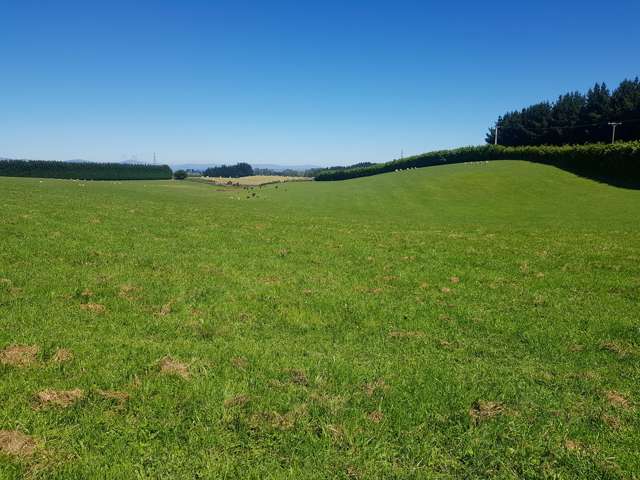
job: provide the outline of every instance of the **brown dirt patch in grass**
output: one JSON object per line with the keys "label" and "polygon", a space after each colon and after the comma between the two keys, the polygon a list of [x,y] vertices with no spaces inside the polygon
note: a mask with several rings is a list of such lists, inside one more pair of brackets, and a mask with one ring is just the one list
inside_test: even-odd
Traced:
{"label": "brown dirt patch in grass", "polygon": [[80,296],[87,298],[92,297],[94,294],[95,293],[91,290],[87,288],[80,293]]}
{"label": "brown dirt patch in grass", "polygon": [[19,431],[15,430],[0,430],[0,453],[13,457],[17,457],[18,458],[31,456],[35,451],[37,444],[34,438]]}
{"label": "brown dirt patch in grass", "polygon": [[614,390],[612,390],[605,393],[608,401],[612,406],[619,407],[626,409],[630,408],[630,403],[628,399],[622,394]]}
{"label": "brown dirt patch in grass", "polygon": [[613,430],[618,430],[621,428],[622,424],[619,418],[613,415],[605,414],[602,417],[602,421]]}
{"label": "brown dirt patch in grass", "polygon": [[139,298],[135,293],[141,290],[141,288],[129,284],[125,284],[120,286],[118,295],[122,298],[131,301],[138,300]]}
{"label": "brown dirt patch in grass", "polygon": [[81,304],[80,307],[82,310],[97,314],[103,314],[106,312],[106,308],[104,305],[95,303],[84,303],[86,304]]}
{"label": "brown dirt patch in grass", "polygon": [[172,311],[172,303],[170,302],[168,302],[161,307],[157,314],[157,315],[161,316],[165,316],[169,315]]}
{"label": "brown dirt patch in grass", "polygon": [[246,395],[239,395],[229,398],[224,401],[224,405],[226,408],[241,407],[247,404],[250,400],[250,398]]}
{"label": "brown dirt patch in grass", "polygon": [[84,391],[78,388],[71,390],[59,390],[47,389],[37,393],[36,398],[39,403],[39,407],[54,406],[65,408],[72,405],[84,397]]}
{"label": "brown dirt patch in grass", "polygon": [[70,350],[62,348],[58,348],[55,353],[51,359],[53,362],[58,363],[63,363],[69,361],[73,359],[73,354]]}
{"label": "brown dirt patch in grass", "polygon": [[625,357],[632,353],[632,348],[630,345],[619,342],[613,341],[605,341],[600,344],[601,348],[610,352],[614,353],[620,357]]}
{"label": "brown dirt patch in grass", "polygon": [[365,394],[369,397],[373,396],[377,391],[384,391],[389,388],[384,379],[380,378],[372,382],[366,383],[363,387]]}
{"label": "brown dirt patch in grass", "polygon": [[295,384],[304,386],[308,385],[308,379],[305,372],[302,370],[297,369],[293,369],[288,371],[290,377],[290,381]]}
{"label": "brown dirt patch in grass", "polygon": [[129,399],[130,397],[129,393],[123,391],[109,390],[105,390],[97,389],[96,392],[98,395],[105,399],[115,401],[119,407],[123,407]]}
{"label": "brown dirt patch in grass", "polygon": [[392,338],[417,338],[421,337],[425,334],[424,333],[420,331],[411,331],[396,330],[389,332],[388,336]]}
{"label": "brown dirt patch in grass", "polygon": [[37,345],[26,346],[18,345],[10,345],[0,352],[0,364],[6,365],[10,365],[18,367],[26,367],[37,363],[37,359],[36,357],[40,349]]}
{"label": "brown dirt patch in grass", "polygon": [[489,401],[483,401],[482,400],[474,402],[469,411],[469,415],[476,423],[493,418],[494,417],[503,413],[504,411],[504,407],[501,403],[497,402]]}
{"label": "brown dirt patch in grass", "polygon": [[580,442],[568,439],[564,441],[564,445],[567,450],[574,451],[579,451],[583,450],[583,446],[580,443]]}
{"label": "brown dirt patch in grass", "polygon": [[246,369],[249,365],[249,364],[248,360],[244,357],[239,356],[231,359],[231,362],[234,367],[240,369]]}
{"label": "brown dirt patch in grass", "polygon": [[184,379],[190,379],[190,374],[188,365],[174,359],[170,357],[165,357],[159,361],[159,367],[162,374],[179,376]]}
{"label": "brown dirt patch in grass", "polygon": [[458,284],[460,282],[460,278],[457,276],[452,276],[450,279],[451,283],[456,284]]}
{"label": "brown dirt patch in grass", "polygon": [[441,292],[446,294],[451,292],[452,290],[450,288],[446,287],[442,287],[441,290]]}
{"label": "brown dirt patch in grass", "polygon": [[347,478],[356,480],[361,478],[361,474],[359,470],[354,466],[349,466],[346,468],[346,472]]}
{"label": "brown dirt patch in grass", "polygon": [[265,425],[272,428],[285,431],[293,428],[297,420],[307,415],[308,414],[306,404],[302,404],[288,412],[281,414],[275,411],[269,412],[259,412],[251,416],[250,423],[253,428],[263,428]]}
{"label": "brown dirt patch in grass", "polygon": [[384,416],[383,412],[379,410],[378,410],[371,412],[367,417],[371,422],[375,423],[379,423],[383,420]]}

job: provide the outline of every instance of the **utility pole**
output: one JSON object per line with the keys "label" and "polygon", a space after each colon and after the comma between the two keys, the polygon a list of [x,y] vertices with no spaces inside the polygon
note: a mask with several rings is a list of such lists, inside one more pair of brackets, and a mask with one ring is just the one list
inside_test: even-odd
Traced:
{"label": "utility pole", "polygon": [[404,157],[403,152],[403,149],[401,149],[401,161]]}
{"label": "utility pole", "polygon": [[496,124],[494,134],[494,145],[497,145],[498,143],[498,131],[499,127],[498,124]]}
{"label": "utility pole", "polygon": [[621,122],[609,122],[608,125],[612,126],[612,139],[611,143],[614,144],[615,142],[615,137],[616,127],[622,124]]}
{"label": "utility pole", "polygon": [[157,161],[156,156],[156,152],[154,152],[153,155],[153,164],[156,165]]}

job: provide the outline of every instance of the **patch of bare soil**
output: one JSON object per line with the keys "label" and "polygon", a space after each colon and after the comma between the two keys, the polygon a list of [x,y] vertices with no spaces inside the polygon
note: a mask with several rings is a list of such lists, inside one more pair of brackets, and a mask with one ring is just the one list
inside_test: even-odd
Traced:
{"label": "patch of bare soil", "polygon": [[47,389],[37,393],[36,397],[40,407],[52,406],[56,406],[64,408],[69,407],[84,397],[84,391],[80,389],[66,390],[59,390]]}
{"label": "patch of bare soil", "polygon": [[614,416],[615,415],[604,414],[602,417],[602,421],[613,430],[618,430],[622,427],[622,423],[618,417]]}
{"label": "patch of bare soil", "polygon": [[606,392],[606,396],[609,403],[614,406],[624,408],[626,409],[630,407],[630,402],[625,396],[620,393],[614,390]]}
{"label": "patch of bare soil", "polygon": [[172,311],[172,303],[170,302],[165,304],[160,308],[160,309],[157,314],[160,316],[165,316],[169,315]]}
{"label": "patch of bare soil", "polygon": [[451,289],[447,287],[442,287],[441,290],[441,292],[447,294],[445,293],[450,293],[451,291]]}
{"label": "patch of bare soil", "polygon": [[248,360],[244,357],[239,356],[231,359],[231,362],[234,367],[240,369],[246,369],[249,365],[249,364]]}
{"label": "patch of bare soil", "polygon": [[293,370],[289,370],[290,379],[292,383],[299,385],[308,385],[308,380],[306,374],[303,370],[295,369],[291,369]]}
{"label": "patch of bare soil", "polygon": [[91,290],[87,288],[80,293],[80,294],[82,297],[87,298],[92,297],[94,294],[95,293]]}
{"label": "patch of bare soil", "polygon": [[6,365],[10,365],[18,367],[26,367],[37,363],[37,359],[36,357],[40,349],[37,345],[26,346],[18,345],[10,345],[0,352],[0,364]]}
{"label": "patch of bare soil", "polygon": [[165,357],[159,361],[160,373],[168,375],[173,375],[178,376],[184,379],[190,379],[190,374],[188,365],[170,357]]}
{"label": "patch of bare soil", "polygon": [[249,402],[250,398],[246,395],[239,395],[229,398],[224,401],[224,406],[227,408],[237,407],[237,406],[241,407],[245,405]]}
{"label": "patch of bare soil", "polygon": [[252,415],[250,421],[252,428],[262,428],[266,426],[280,430],[289,430],[294,427],[297,420],[308,415],[306,404],[302,404],[288,412],[281,414],[275,411],[259,412]]}
{"label": "patch of bare soil", "polygon": [[501,403],[497,402],[489,401],[483,401],[482,400],[474,402],[469,411],[470,417],[476,422],[478,422],[490,419],[504,412],[504,407]]}
{"label": "patch of bare soil", "polygon": [[15,430],[0,430],[0,453],[13,457],[17,457],[18,458],[31,456],[35,451],[37,444],[34,438],[19,431]]}
{"label": "patch of bare soil", "polygon": [[366,383],[363,388],[366,395],[370,397],[374,395],[378,391],[383,391],[389,388],[384,379],[380,378],[372,382]]}
{"label": "patch of bare soil", "polygon": [[58,348],[53,356],[52,356],[51,360],[56,363],[63,363],[69,361],[73,359],[73,354],[70,350],[62,348]]}
{"label": "patch of bare soil", "polygon": [[84,303],[86,304],[81,304],[80,307],[82,310],[97,314],[103,314],[106,312],[106,308],[104,305],[95,303]]}
{"label": "patch of bare soil", "polygon": [[564,444],[564,445],[567,450],[574,451],[578,451],[583,450],[583,449],[582,445],[578,442],[573,440],[567,439]]}
{"label": "patch of bare soil", "polygon": [[601,348],[608,351],[616,354],[620,357],[624,357],[630,354],[632,350],[630,346],[619,342],[613,341],[606,341],[601,343]]}
{"label": "patch of bare soil", "polygon": [[352,466],[348,466],[345,473],[346,473],[347,478],[356,480],[360,478],[361,478],[361,476],[360,472],[356,467]]}
{"label": "patch of bare soil", "polygon": [[451,283],[456,284],[458,284],[460,282],[460,278],[457,276],[452,276],[450,279]]}
{"label": "patch of bare soil", "polygon": [[377,410],[372,412],[367,416],[370,421],[374,423],[379,423],[383,420],[384,416],[383,412],[379,410]]}
{"label": "patch of bare soil", "polygon": [[96,392],[98,395],[105,399],[110,400],[117,402],[119,406],[123,406],[128,401],[130,397],[129,393],[123,391],[109,390],[105,390],[97,389]]}
{"label": "patch of bare soil", "polygon": [[125,284],[120,286],[119,291],[119,296],[124,299],[131,301],[139,300],[139,298],[136,294],[141,288],[129,284]]}

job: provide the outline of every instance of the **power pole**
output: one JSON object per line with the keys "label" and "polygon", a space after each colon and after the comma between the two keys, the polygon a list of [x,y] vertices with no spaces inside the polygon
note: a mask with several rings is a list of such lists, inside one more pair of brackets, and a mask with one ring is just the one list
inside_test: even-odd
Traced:
{"label": "power pole", "polygon": [[403,149],[401,149],[401,161],[404,157],[403,152]]}
{"label": "power pole", "polygon": [[497,145],[498,143],[498,131],[499,127],[496,123],[494,134],[494,145]]}
{"label": "power pole", "polygon": [[615,137],[616,127],[622,124],[621,122],[609,122],[608,125],[612,126],[612,139],[611,143],[614,144],[615,142]]}

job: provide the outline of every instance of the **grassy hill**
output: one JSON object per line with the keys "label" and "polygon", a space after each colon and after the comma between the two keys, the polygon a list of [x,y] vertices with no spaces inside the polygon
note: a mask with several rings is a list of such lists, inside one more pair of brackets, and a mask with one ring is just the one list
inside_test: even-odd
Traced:
{"label": "grassy hill", "polygon": [[[289,183],[247,190],[176,181],[101,182],[0,178],[0,478],[83,478],[99,476],[113,478],[263,478],[632,478],[639,474],[640,344],[637,321],[640,315],[640,191],[620,189],[581,178],[552,167],[522,162],[505,161],[435,167],[338,182]],[[23,449],[9,448],[21,440]]]}

